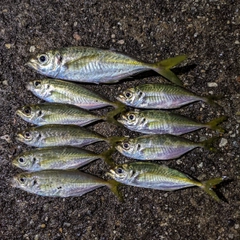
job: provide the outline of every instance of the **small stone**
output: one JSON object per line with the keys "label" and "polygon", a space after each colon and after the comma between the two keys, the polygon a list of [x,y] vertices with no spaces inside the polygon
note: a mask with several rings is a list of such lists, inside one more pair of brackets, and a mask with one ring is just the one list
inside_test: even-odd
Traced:
{"label": "small stone", "polygon": [[65,227],[70,227],[72,225],[70,223],[66,222],[64,222],[63,225]]}
{"label": "small stone", "polygon": [[6,43],[8,44],[5,44],[5,47],[8,49],[10,49],[12,45],[10,43]]}
{"label": "small stone", "polygon": [[73,26],[76,27],[78,23],[76,22],[74,22]]}
{"label": "small stone", "polygon": [[123,45],[125,43],[124,40],[120,40],[116,43]]}
{"label": "small stone", "polygon": [[179,158],[176,162],[179,166],[182,162]]}
{"label": "small stone", "polygon": [[41,224],[40,226],[41,228],[45,228],[46,226],[46,224]]}
{"label": "small stone", "polygon": [[34,46],[30,46],[29,52],[35,52],[36,47]]}
{"label": "small stone", "polygon": [[201,168],[203,167],[203,162],[202,162],[196,167]]}
{"label": "small stone", "polygon": [[34,240],[39,240],[39,235],[35,235],[34,238]]}
{"label": "small stone", "polygon": [[115,34],[113,34],[112,33],[111,38],[115,38]]}
{"label": "small stone", "polygon": [[73,37],[76,41],[80,41],[81,40],[81,36],[76,32],[74,32]]}
{"label": "small stone", "polygon": [[214,82],[211,82],[207,83],[208,87],[218,87],[218,84]]}
{"label": "small stone", "polygon": [[228,236],[231,240],[232,238],[233,240],[234,236],[233,234],[229,234]]}
{"label": "small stone", "polygon": [[0,136],[0,139],[7,141],[9,143],[11,143],[12,142],[10,136],[8,135],[2,135],[4,136]]}
{"label": "small stone", "polygon": [[228,139],[222,138],[219,144],[219,147],[223,147],[227,145],[228,141],[226,140]]}
{"label": "small stone", "polygon": [[239,224],[235,224],[234,227],[235,229],[239,229]]}
{"label": "small stone", "polygon": [[236,45],[240,44],[240,43],[237,39],[234,43],[234,44],[238,44]]}
{"label": "small stone", "polygon": [[3,85],[8,86],[8,81],[6,80],[5,79],[2,83]]}

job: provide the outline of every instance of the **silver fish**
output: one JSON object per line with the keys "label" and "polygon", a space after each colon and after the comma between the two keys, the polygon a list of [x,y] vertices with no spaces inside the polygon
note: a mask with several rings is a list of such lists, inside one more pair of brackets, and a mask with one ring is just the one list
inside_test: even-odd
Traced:
{"label": "silver fish", "polygon": [[50,124],[71,124],[80,126],[84,126],[99,120],[106,120],[106,118],[97,115],[86,110],[80,108],[74,105],[57,103],[45,103],[41,104],[37,104],[27,105],[18,109],[16,112],[16,114],[26,121],[30,123],[35,124],[40,126]]}
{"label": "silver fish", "polygon": [[101,187],[106,186],[110,188],[118,197],[119,195],[117,188],[118,184],[114,181],[106,181],[102,179],[92,175],[75,170],[49,170],[47,171],[31,172],[27,172],[21,173],[15,176],[12,180],[12,186],[37,195],[55,197],[67,197],[74,196],[72,197],[80,196]]}
{"label": "silver fish", "polygon": [[27,151],[22,153],[12,160],[12,164],[15,166],[27,171],[35,171],[59,169],[60,170],[75,169],[83,166],[89,163],[98,159],[102,159],[108,163],[108,164],[113,165],[113,163],[110,159],[110,154],[111,156],[112,151],[107,151],[103,153],[99,154],[94,153],[87,150],[75,147],[67,146],[59,147],[38,148]]}
{"label": "silver fish", "polygon": [[153,70],[178,85],[183,85],[179,79],[170,69],[184,60],[187,57],[184,55],[175,57],[155,63],[145,63],[134,59],[123,54],[112,51],[89,47],[68,47],[49,51],[43,54],[39,54],[35,57],[31,58],[27,65],[41,74],[54,78],[64,79],[70,81],[93,83],[97,84],[102,83],[114,83],[131,75],[145,71]]}
{"label": "silver fish", "polygon": [[139,187],[155,189],[167,191],[172,191],[176,190],[195,186],[199,187],[212,197],[217,201],[221,201],[220,200],[216,193],[212,189],[216,185],[222,182],[226,177],[212,179],[205,181],[201,181],[195,180],[183,173],[174,169],[170,168],[166,166],[148,162],[135,162],[117,166],[108,173],[107,174],[117,181],[124,184]]}
{"label": "silver fish", "polygon": [[102,108],[108,106],[112,106],[118,109],[119,104],[111,102],[98,94],[83,87],[79,84],[67,82],[61,80],[45,79],[37,80],[30,81],[27,85],[27,89],[31,91],[34,95],[48,102],[63,103],[75,105],[81,108],[88,109],[88,110]]}
{"label": "silver fish", "polygon": [[212,145],[216,139],[215,137],[202,142],[193,142],[185,138],[177,136],[165,134],[166,135],[144,135],[139,137],[126,139],[121,141],[116,145],[116,149],[125,156],[139,160],[164,160],[175,159],[192,150],[199,147],[202,147],[209,150],[215,150]]}
{"label": "silver fish", "polygon": [[207,123],[199,123],[194,120],[184,116],[170,112],[157,110],[142,110],[136,109],[133,110],[122,112],[117,120],[119,122],[132,131],[135,131],[146,134],[167,134],[180,135],[197,130],[204,127],[221,132],[225,132],[220,126],[216,126],[227,119],[225,116],[217,118]]}
{"label": "silver fish", "polygon": [[179,108],[185,105],[198,101],[203,101],[208,103],[212,105],[217,105],[213,101],[216,97],[202,97],[198,96],[191,92],[181,87],[173,85],[169,85],[157,83],[153,84],[144,84],[137,86],[133,88],[130,88],[124,91],[116,97],[117,100],[128,106],[139,108],[150,109],[168,109]]}

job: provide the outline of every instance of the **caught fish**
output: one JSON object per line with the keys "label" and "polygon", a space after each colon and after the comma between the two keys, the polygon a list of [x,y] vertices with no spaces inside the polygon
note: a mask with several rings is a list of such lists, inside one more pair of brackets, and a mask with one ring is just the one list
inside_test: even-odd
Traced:
{"label": "caught fish", "polygon": [[112,51],[88,47],[69,47],[56,50],[49,51],[43,54],[39,54],[30,60],[26,65],[35,70],[41,74],[54,78],[62,79],[70,81],[93,83],[97,84],[102,83],[115,83],[134,74],[150,70],[154,70],[161,75],[175,84],[182,85],[180,79],[169,69],[186,59],[186,55],[182,55],[155,63],[147,63],[136,60],[123,54]]}
{"label": "caught fish", "polygon": [[41,80],[36,80],[30,81],[27,85],[27,89],[31,91],[34,95],[48,102],[62,103],[75,105],[81,108],[88,109],[88,110],[102,108],[107,106],[111,106],[117,108],[123,104],[119,103],[114,103],[106,99],[100,95],[83,87],[79,84],[52,79],[43,79]]}
{"label": "caught fish", "polygon": [[180,135],[200,129],[205,127],[221,132],[225,132],[222,128],[216,125],[221,123],[227,119],[225,116],[217,118],[207,123],[201,123],[194,121],[194,120],[184,116],[170,112],[157,110],[142,110],[137,109],[121,113],[117,121],[124,125],[124,126],[130,130],[146,134],[165,134]]}
{"label": "caught fish", "polygon": [[113,165],[113,163],[110,159],[111,152],[113,151],[109,150],[101,154],[97,154],[87,150],[75,147],[67,146],[62,147],[57,147],[39,148],[33,149],[29,151],[24,152],[16,157],[13,161],[12,164],[17,167],[27,171],[33,171],[31,172],[37,171],[54,169],[65,170],[72,169],[76,169],[98,159],[102,159],[103,160],[110,165]]}
{"label": "caught fish", "polygon": [[90,131],[82,127],[77,126],[73,125],[60,125],[57,124],[53,125],[46,125],[35,127],[28,128],[27,130],[20,132],[17,136],[17,140],[18,140],[30,146],[39,147],[65,146],[77,146],[79,147],[88,145],[96,142],[103,141],[113,145],[120,139],[125,139],[122,137],[105,137],[95,132]]}
{"label": "caught fish", "polygon": [[114,181],[106,181],[102,179],[92,175],[75,170],[67,170],[69,171],[61,170],[45,170],[47,171],[31,172],[27,172],[21,173],[15,176],[12,180],[12,186],[37,195],[53,197],[71,197],[80,196],[101,187],[106,186],[115,194],[119,197],[118,189],[117,188],[119,184]]}
{"label": "caught fish", "polygon": [[84,126],[97,121],[104,120],[108,119],[105,117],[99,116],[89,111],[80,108],[74,105],[57,103],[44,103],[42,104],[27,105],[17,110],[16,114],[26,121],[33,124],[41,126],[41,125],[54,124],[71,124],[80,126]]}
{"label": "caught fish", "polygon": [[117,181],[124,184],[139,187],[148,188],[166,191],[172,191],[184,188],[192,187],[196,186],[202,189],[217,201],[221,201],[220,200],[216,193],[212,190],[215,186],[223,181],[226,177],[211,179],[207,181],[201,181],[195,180],[183,173],[174,169],[168,167],[164,165],[160,165],[155,163],[145,162],[134,162],[117,166],[108,173],[107,174]]}
{"label": "caught fish", "polygon": [[199,147],[202,147],[209,150],[215,150],[212,145],[216,138],[212,138],[201,142],[193,142],[185,138],[177,136],[165,134],[166,135],[144,135],[139,137],[126,139],[121,141],[117,143],[116,148],[120,153],[127,157],[139,160],[164,160],[175,159],[192,150]]}
{"label": "caught fish", "polygon": [[169,85],[157,83],[153,84],[145,84],[137,86],[133,88],[130,88],[124,91],[116,97],[117,100],[128,106],[139,108],[156,109],[170,109],[179,108],[185,105],[198,101],[202,101],[208,103],[212,105],[216,105],[213,100],[217,97],[212,96],[208,97],[202,97],[198,96],[191,92],[181,87],[173,85]]}

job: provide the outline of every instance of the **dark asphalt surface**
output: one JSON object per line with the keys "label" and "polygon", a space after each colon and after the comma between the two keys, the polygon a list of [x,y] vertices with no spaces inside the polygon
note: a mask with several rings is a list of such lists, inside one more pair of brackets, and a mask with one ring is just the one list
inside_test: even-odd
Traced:
{"label": "dark asphalt surface", "polygon": [[[47,0],[11,1],[2,0],[0,8],[0,163],[0,239],[55,239],[98,239],[102,240],[115,239],[165,239],[173,240],[179,239],[240,240],[240,161],[239,120],[235,113],[240,110],[240,25],[240,2],[235,0],[207,1],[188,0],[183,1],[157,0],[142,1],[138,0],[128,1],[45,1]],[[67,46],[90,46],[116,50],[146,61],[152,62],[182,54],[188,54],[188,59],[174,70],[185,84],[186,88],[202,96],[217,95],[223,96],[218,102],[221,108],[212,107],[204,103],[195,103],[176,111],[204,122],[222,115],[228,116],[228,120],[223,125],[227,132],[221,135],[213,131],[204,129],[185,136],[195,141],[207,139],[213,136],[219,136],[220,140],[216,143],[217,153],[201,149],[196,149],[179,159],[166,162],[166,164],[201,180],[205,180],[215,177],[226,176],[231,180],[220,186],[217,190],[227,202],[217,203],[200,189],[191,188],[173,192],[165,192],[125,186],[121,188],[125,200],[122,204],[107,188],[102,188],[80,197],[62,199],[36,196],[10,186],[9,181],[15,174],[21,171],[11,165],[12,157],[29,148],[15,140],[16,133],[29,125],[15,115],[16,108],[26,104],[42,102],[25,89],[25,85],[30,80],[44,77],[24,66],[31,55],[55,48]],[[125,88],[143,83],[167,81],[153,72],[148,72],[113,85],[85,85],[89,88],[97,91],[111,100]],[[104,123],[98,123],[88,127],[106,136],[136,135],[122,128]],[[88,172],[103,177],[109,167],[99,160],[83,168]],[[100,153],[107,148],[107,144],[99,143],[87,148]],[[116,152],[113,159],[118,163],[130,161]],[[95,112],[104,114],[109,108]]]}

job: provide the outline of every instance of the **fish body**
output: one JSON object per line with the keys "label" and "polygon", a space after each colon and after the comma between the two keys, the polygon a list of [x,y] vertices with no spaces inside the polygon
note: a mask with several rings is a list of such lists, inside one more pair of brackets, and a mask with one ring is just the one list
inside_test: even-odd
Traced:
{"label": "fish body", "polygon": [[127,157],[133,158],[139,160],[165,160],[174,159],[179,157],[195,148],[202,147],[206,148],[211,150],[211,144],[214,138],[207,140],[203,142],[193,142],[185,138],[178,136],[164,134],[162,135],[144,135],[139,137],[126,139],[120,142],[116,145],[116,149],[122,154]]}
{"label": "fish body", "polygon": [[194,121],[194,120],[184,116],[170,112],[157,110],[142,110],[136,109],[132,111],[126,111],[121,113],[117,121],[123,124],[124,126],[132,131],[134,131],[146,134],[165,134],[180,135],[200,129],[205,127],[223,132],[223,129],[216,126],[226,119],[224,116],[216,119],[208,123],[201,123]]}
{"label": "fish body", "polygon": [[55,147],[39,148],[33,149],[29,151],[24,152],[16,157],[13,161],[13,165],[27,171],[39,171],[53,169],[67,170],[68,169],[75,169],[85,165],[95,160],[100,159],[104,159],[104,156],[80,148],[68,146],[61,147]]}
{"label": "fish body", "polygon": [[16,114],[26,121],[33,124],[41,126],[41,125],[54,124],[67,124],[67,125],[71,124],[80,126],[84,126],[99,120],[104,120],[105,118],[97,115],[86,110],[80,108],[74,105],[57,103],[42,103],[44,104],[27,105],[17,110]]}
{"label": "fish body", "polygon": [[144,84],[134,87],[135,88],[130,88],[124,91],[116,97],[117,100],[128,106],[137,108],[150,109],[170,109],[179,108],[185,105],[198,101],[202,101],[207,102],[212,104],[212,99],[198,96],[191,92],[181,87],[173,85],[169,85],[157,83],[153,84]]}
{"label": "fish body", "polygon": [[112,51],[89,47],[83,47],[69,47],[56,50],[51,50],[43,54],[39,54],[30,60],[26,65],[37,71],[41,74],[51,77],[71,81],[93,83],[97,84],[102,83],[114,83],[130,76],[144,71],[153,70],[157,72],[176,84],[181,85],[181,81],[179,79],[170,69],[184,60],[186,57],[185,55],[172,58],[156,63],[145,63],[134,59],[123,54]]}
{"label": "fish body", "polygon": [[77,146],[79,147],[91,144],[100,141],[104,141],[109,142],[106,138],[97,133],[88,130],[78,126],[72,125],[64,125],[52,124],[50,125],[46,125],[35,127],[28,128],[27,130],[20,132],[17,136],[17,140],[23,142],[28,145],[36,147],[42,147],[63,146]]}
{"label": "fish body", "polygon": [[27,172],[21,173],[15,176],[12,181],[12,186],[26,191],[35,194],[43,196],[60,197],[81,196],[86,193],[94,190],[101,187],[106,186],[112,189],[116,187],[116,184],[109,182],[95,176],[75,170],[67,170],[69,171],[61,170],[49,170],[47,171],[31,172]]}
{"label": "fish body", "polygon": [[155,189],[167,191],[172,191],[184,188],[196,186],[201,188],[214,198],[217,202],[219,199],[215,192],[211,188],[223,181],[224,178],[219,178],[213,179],[203,182],[198,181],[193,179],[187,175],[177,170],[170,168],[166,166],[148,162],[134,162],[117,166],[108,173],[113,179],[121,183],[128,185],[139,187]]}
{"label": "fish body", "polygon": [[84,109],[89,109],[87,110],[102,108],[107,106],[111,106],[116,107],[116,105],[110,101],[106,99],[100,95],[83,87],[79,84],[53,79],[42,79],[40,80],[36,80],[30,81],[27,85],[27,89],[31,91],[34,95],[48,102],[61,103],[76,105],[77,106]]}

